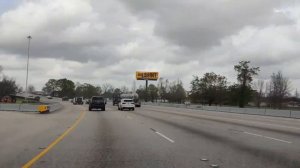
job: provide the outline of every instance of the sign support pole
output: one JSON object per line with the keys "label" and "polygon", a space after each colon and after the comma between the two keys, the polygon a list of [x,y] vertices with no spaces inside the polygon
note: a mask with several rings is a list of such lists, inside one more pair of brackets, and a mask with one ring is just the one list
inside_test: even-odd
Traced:
{"label": "sign support pole", "polygon": [[146,89],[145,102],[148,102],[148,79],[146,79]]}
{"label": "sign support pole", "polygon": [[145,90],[146,94],[145,92],[145,102],[148,102],[148,80],[157,81],[157,80],[159,76],[159,72],[150,72],[136,71],[136,80],[144,80],[146,81],[145,84],[146,85]]}

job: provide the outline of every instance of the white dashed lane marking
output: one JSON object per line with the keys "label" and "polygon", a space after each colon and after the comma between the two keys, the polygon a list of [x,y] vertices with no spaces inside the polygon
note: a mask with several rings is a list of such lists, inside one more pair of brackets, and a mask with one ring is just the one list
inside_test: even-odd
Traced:
{"label": "white dashed lane marking", "polygon": [[152,131],[165,139],[172,143],[176,142],[175,141],[163,134],[159,132],[152,128],[150,128]]}

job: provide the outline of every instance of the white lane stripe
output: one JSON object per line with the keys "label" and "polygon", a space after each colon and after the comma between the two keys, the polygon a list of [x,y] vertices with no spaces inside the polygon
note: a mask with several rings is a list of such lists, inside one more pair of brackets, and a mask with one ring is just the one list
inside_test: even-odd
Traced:
{"label": "white lane stripe", "polygon": [[163,134],[157,131],[154,132],[159,135],[172,143],[176,142],[175,141],[169,138]]}
{"label": "white lane stripe", "polygon": [[264,138],[278,141],[286,143],[292,143],[292,142],[284,140],[271,137],[258,134],[247,132],[243,131],[243,133],[250,135],[251,135]]}
{"label": "white lane stripe", "polygon": [[[192,112],[189,112],[189,116],[188,114],[184,114],[187,116],[202,117],[205,117],[209,119],[216,119],[228,121],[246,122],[248,123],[246,124],[256,124],[272,126],[287,128],[300,130],[300,127],[298,127],[282,125],[267,123],[262,123],[265,121],[250,121],[246,119],[234,119],[230,118],[218,117],[213,115],[201,114],[197,114],[197,115]],[[183,113],[177,112],[162,111],[160,112],[173,113],[182,115],[181,114]],[[264,117],[271,117],[269,116],[261,116]],[[240,113],[236,113],[234,114],[238,114]],[[219,113],[218,111],[217,113]],[[230,114],[229,112],[228,114]]]}
{"label": "white lane stripe", "polygon": [[149,129],[151,130],[155,133],[159,135],[172,143],[176,142],[170,138],[169,138],[163,134],[159,132],[152,128]]}

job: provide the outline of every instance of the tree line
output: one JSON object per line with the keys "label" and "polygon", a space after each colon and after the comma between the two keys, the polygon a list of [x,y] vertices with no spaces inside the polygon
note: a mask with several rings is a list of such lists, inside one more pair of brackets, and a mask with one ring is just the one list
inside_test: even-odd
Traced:
{"label": "tree line", "polygon": [[98,95],[101,94],[101,88],[99,87],[97,87],[87,83],[82,84],[78,83],[75,86],[75,83],[73,81],[66,78],[61,78],[63,79],[49,79],[46,83],[42,90],[45,94],[57,97],[65,97],[72,98],[76,96],[80,97],[84,97],[86,98],[94,95]]}
{"label": "tree line", "polygon": [[170,83],[168,79],[165,80],[161,79],[158,82],[157,86],[153,85],[155,84],[150,84],[147,90],[145,86],[140,86],[137,90],[136,92],[140,97],[141,100],[148,100],[152,102],[156,102],[159,100],[163,102],[168,102],[181,103],[185,102],[187,95],[182,83],[180,80],[175,81],[171,82]]}
{"label": "tree line", "polygon": [[57,97],[69,97],[67,98],[80,97],[89,98],[93,96],[100,96],[100,95],[106,98],[112,98],[114,93],[124,93],[129,91],[129,89],[125,86],[120,87],[122,88],[116,88],[112,85],[108,83],[106,83],[100,86],[100,85],[95,86],[95,85],[87,83],[82,83],[84,84],[78,83],[80,82],[75,83],[71,80],[64,78],[60,79],[49,79],[45,84],[45,85],[42,90],[45,94]]}
{"label": "tree line", "polygon": [[[255,106],[260,107],[263,105],[273,108],[282,108],[288,100],[289,101],[299,103],[299,95],[297,89],[293,96],[291,93],[291,81],[283,75],[281,71],[275,72],[271,75],[269,80],[253,80],[256,75],[260,72],[260,68],[251,66],[250,61],[241,61],[232,68],[236,71],[237,77],[236,75],[237,82],[230,84],[225,76],[211,72],[206,73],[202,76],[194,76],[193,80],[190,83],[190,91],[185,90],[181,81],[180,80],[172,81],[160,78],[156,85],[151,83],[146,90],[146,86],[141,86],[137,89],[135,89],[141,100],[181,103],[188,101],[195,103],[211,105],[226,105],[244,107],[250,104],[248,102],[254,103]],[[96,86],[88,83],[75,83],[71,80],[64,78],[61,79],[49,79],[45,84],[42,90],[48,95],[72,98],[76,96],[87,98],[97,95],[101,95],[107,98],[112,98],[114,94],[117,94],[129,92],[129,89],[125,86],[116,89],[113,85],[106,83],[105,84]],[[23,88],[16,84],[15,80],[6,76],[2,72],[3,69],[0,65],[0,97],[18,93],[23,91]],[[29,85],[27,90],[31,93],[35,91],[34,86]]]}
{"label": "tree line", "polygon": [[[125,86],[119,88],[115,88],[113,85],[106,83],[100,86],[95,86],[91,84],[87,83],[79,84],[81,83],[75,83],[71,80],[64,78],[62,79],[49,79],[46,83],[42,90],[48,95],[59,97],[67,97],[71,98],[76,96],[78,97],[91,98],[89,97],[100,95],[106,98],[111,98],[115,95],[118,95],[122,93],[129,93],[129,88]],[[165,102],[170,102],[183,103],[186,99],[186,92],[181,81],[180,80],[171,82],[168,80],[160,80],[156,87],[154,84],[150,84],[147,91],[146,90],[145,86],[140,86],[136,91],[142,101],[148,100],[153,102],[159,99]]]}
{"label": "tree line", "polygon": [[[198,103],[212,105],[225,105],[238,106],[242,108],[246,106],[250,102],[254,102],[257,107],[260,107],[263,101],[267,106],[274,108],[282,108],[285,101],[290,94],[291,88],[289,79],[283,76],[282,72],[280,71],[273,73],[268,81],[259,80],[253,83],[253,77],[259,74],[260,68],[258,67],[251,67],[250,61],[241,61],[233,67],[237,74],[237,83],[229,84],[226,77],[221,75],[216,74],[213,72],[205,73],[203,77],[195,76],[191,83],[191,90],[189,94],[190,100],[194,103]],[[298,101],[298,94],[295,100]]]}

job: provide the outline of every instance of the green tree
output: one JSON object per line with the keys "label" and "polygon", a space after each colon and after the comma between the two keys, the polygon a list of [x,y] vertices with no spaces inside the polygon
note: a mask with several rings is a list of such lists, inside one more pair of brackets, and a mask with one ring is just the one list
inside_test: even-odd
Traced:
{"label": "green tree", "polygon": [[15,80],[7,78],[5,75],[2,80],[0,82],[0,98],[3,98],[1,97],[9,95],[11,94],[15,94],[18,89],[17,85],[16,84]]}
{"label": "green tree", "polygon": [[58,87],[59,93],[59,97],[73,97],[75,93],[75,86],[74,82],[65,78],[64,79],[60,79],[56,81],[56,86]]}
{"label": "green tree", "polygon": [[253,76],[258,74],[259,70],[260,70],[259,67],[249,67],[250,61],[240,61],[239,64],[234,66],[235,71],[237,71],[237,80],[239,81],[240,85],[239,103],[239,107],[243,108],[245,106],[247,94],[247,87],[250,87],[250,85],[253,79]]}
{"label": "green tree", "polygon": [[172,82],[169,86],[167,90],[170,91],[167,94],[167,100],[170,102],[183,103],[185,101],[186,97],[186,92],[181,81],[179,80],[175,82]]}
{"label": "green tree", "polygon": [[57,80],[55,79],[49,79],[45,85],[42,90],[44,90],[42,91],[49,95],[51,95],[54,91],[58,91],[59,87],[58,89],[57,82]]}
{"label": "green tree", "polygon": [[167,97],[167,93],[166,88],[167,87],[163,86],[159,89],[159,93],[161,100],[163,100],[164,103]]}
{"label": "green tree", "polygon": [[158,89],[154,84],[150,84],[148,88],[148,92],[150,97],[150,101],[154,102],[155,99],[157,102],[158,95]]}
{"label": "green tree", "polygon": [[218,75],[213,72],[209,72],[211,73],[205,73],[203,77],[199,78],[198,76],[194,76],[194,78],[191,82],[191,92],[190,97],[192,101],[193,102],[197,102],[208,103],[210,106],[214,103],[218,104],[222,104],[224,100],[224,95],[226,91],[227,86],[227,82],[226,77],[219,75]]}
{"label": "green tree", "polygon": [[227,100],[226,104],[234,106],[238,106],[239,100],[240,89],[240,85],[238,84],[234,84],[229,86],[228,87],[228,93],[226,94],[227,96]]}
{"label": "green tree", "polygon": [[201,101],[201,95],[200,82],[200,78],[197,76],[192,76],[195,78],[191,81],[190,85],[191,83],[191,87],[190,96],[189,94],[191,101],[191,102],[196,103],[200,103]]}
{"label": "green tree", "polygon": [[226,86],[227,82],[225,77],[224,76],[216,75],[216,74],[212,72],[210,73],[205,73],[203,78],[200,79],[200,87],[203,97],[207,102],[209,105],[210,106],[214,103],[222,101],[223,100],[219,98],[222,96],[222,92],[226,89]]}
{"label": "green tree", "polygon": [[115,88],[113,92],[113,97],[120,97],[121,93],[121,90],[119,88]]}
{"label": "green tree", "polygon": [[97,96],[101,95],[101,87],[96,87],[90,84],[86,83],[82,84],[81,86],[81,84],[76,87],[75,91],[75,95],[78,96],[86,98],[91,98],[93,96]]}
{"label": "green tree", "polygon": [[146,96],[146,91],[145,87],[141,86],[139,86],[139,87],[136,91],[136,92],[139,96],[140,101],[141,100],[145,100]]}
{"label": "green tree", "polygon": [[[234,106],[238,106],[239,104],[240,87],[240,84],[235,84],[228,86],[228,87],[226,95],[225,93],[226,97],[226,101],[225,104]],[[244,98],[245,102],[249,102],[254,97],[251,97],[255,94],[254,93],[251,87],[250,86],[246,86],[245,92],[245,96]]]}

